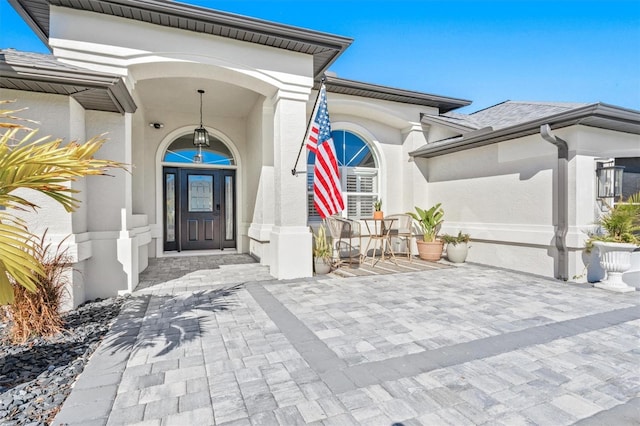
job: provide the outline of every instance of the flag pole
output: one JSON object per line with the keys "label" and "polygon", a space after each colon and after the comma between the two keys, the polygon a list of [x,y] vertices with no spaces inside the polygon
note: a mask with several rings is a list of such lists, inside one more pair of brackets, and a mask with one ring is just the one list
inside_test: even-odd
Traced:
{"label": "flag pole", "polygon": [[298,173],[304,173],[296,171],[299,160],[302,151],[305,145],[310,126],[316,112],[321,91],[325,81],[327,77],[323,76],[321,80],[321,87],[316,98],[313,109],[308,121],[305,134],[302,141],[296,160],[294,166],[291,170],[292,175],[296,177]]}

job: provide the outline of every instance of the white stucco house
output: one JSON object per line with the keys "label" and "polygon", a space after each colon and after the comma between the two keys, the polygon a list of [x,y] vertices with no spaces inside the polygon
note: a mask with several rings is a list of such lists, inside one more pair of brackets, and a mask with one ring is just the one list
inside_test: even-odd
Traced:
{"label": "white stucco house", "polygon": [[[75,259],[72,304],[134,290],[149,258],[192,252],[200,254],[226,250],[252,254],[279,279],[312,276],[310,224],[318,219],[310,204],[309,178],[292,172],[321,80],[325,76],[332,127],[340,164],[347,209],[342,214],[354,219],[370,216],[374,199],[382,197],[386,213],[401,213],[440,202],[445,210],[444,232],[468,231],[475,242],[468,260],[568,280],[580,275],[588,261],[582,253],[586,230],[602,211],[596,192],[596,164],[606,158],[626,166],[625,181],[629,191],[640,189],[640,112],[599,103],[587,104],[508,102],[468,115],[453,112],[471,101],[349,80],[331,74],[329,68],[351,44],[352,39],[168,1],[154,0],[8,0],[51,50],[51,56],[7,49],[0,51],[0,99],[16,99],[16,108],[29,108],[20,115],[40,122],[40,133],[81,141],[106,132],[109,140],[98,155],[132,165],[130,172],[115,171],[113,177],[91,177],[74,184],[81,192],[82,207],[71,215],[44,199],[42,211],[30,220],[35,229],[62,240],[66,235]],[[193,133],[201,122],[210,136],[210,146],[193,147]],[[306,169],[306,151],[297,170]]]}

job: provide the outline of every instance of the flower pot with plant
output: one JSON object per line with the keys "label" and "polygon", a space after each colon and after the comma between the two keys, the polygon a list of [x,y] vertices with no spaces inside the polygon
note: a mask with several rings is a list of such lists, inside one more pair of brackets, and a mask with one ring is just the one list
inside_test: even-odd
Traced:
{"label": "flower pot with plant", "polygon": [[443,241],[436,237],[443,222],[444,211],[441,207],[441,202],[426,210],[422,209],[416,206],[415,208],[416,212],[407,212],[414,220],[418,222],[423,234],[423,241],[417,240],[419,258],[424,260],[433,261],[441,260],[443,248]]}
{"label": "flower pot with plant", "polygon": [[329,273],[331,269],[333,252],[331,243],[329,238],[327,235],[325,226],[323,224],[319,227],[317,232],[313,233],[314,245],[313,249],[314,267],[316,274],[321,275]]}
{"label": "flower pot with plant", "polygon": [[591,233],[586,243],[586,251],[597,250],[601,267],[606,271],[606,279],[594,284],[595,287],[620,292],[626,292],[635,291],[635,287],[630,286],[623,282],[622,274],[631,267],[631,253],[640,246],[640,192],[631,196],[627,203],[618,203],[598,220],[599,232]]}
{"label": "flower pot with plant", "polygon": [[376,219],[383,219],[384,215],[381,209],[382,204],[382,200],[380,198],[373,202],[374,212],[373,218]]}
{"label": "flower pot with plant", "polygon": [[440,237],[446,245],[447,243],[446,250],[448,260],[454,263],[461,263],[465,262],[468,252],[470,238],[470,234],[463,234],[460,230],[456,236],[445,234]]}

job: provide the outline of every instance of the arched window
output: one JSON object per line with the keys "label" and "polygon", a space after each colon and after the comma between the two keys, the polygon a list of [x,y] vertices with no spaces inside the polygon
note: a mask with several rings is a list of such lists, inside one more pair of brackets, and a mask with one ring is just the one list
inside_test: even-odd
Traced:
{"label": "arched window", "polygon": [[[331,132],[334,141],[341,180],[342,189],[345,200],[345,209],[341,214],[352,219],[368,218],[373,216],[373,203],[379,197],[378,168],[372,151],[367,143],[361,138],[355,134],[344,130],[337,130]],[[319,221],[320,217],[314,207],[313,202],[313,177],[315,158],[314,153],[309,153],[307,164],[308,204],[308,213],[309,221]]]}
{"label": "arched window", "polygon": [[[194,158],[198,152],[198,148],[193,145],[193,134],[188,134],[178,138],[170,144],[165,153],[162,161],[173,163],[195,163]],[[224,143],[210,134],[210,147],[202,147],[202,160],[201,164],[216,165],[236,165],[232,153]]]}

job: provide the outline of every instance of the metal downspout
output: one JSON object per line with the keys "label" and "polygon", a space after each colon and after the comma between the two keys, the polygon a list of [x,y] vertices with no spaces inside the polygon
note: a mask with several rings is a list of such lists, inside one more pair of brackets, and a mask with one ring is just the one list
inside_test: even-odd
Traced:
{"label": "metal downspout", "polygon": [[558,167],[558,172],[556,188],[556,195],[555,209],[554,213],[557,219],[557,223],[555,231],[555,245],[558,251],[557,267],[556,277],[565,281],[569,280],[568,273],[569,269],[568,260],[568,252],[566,240],[566,236],[568,232],[568,147],[567,142],[552,134],[549,124],[545,124],[540,126],[540,134],[543,139],[557,147]]}

